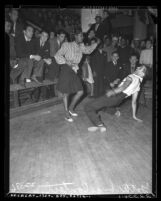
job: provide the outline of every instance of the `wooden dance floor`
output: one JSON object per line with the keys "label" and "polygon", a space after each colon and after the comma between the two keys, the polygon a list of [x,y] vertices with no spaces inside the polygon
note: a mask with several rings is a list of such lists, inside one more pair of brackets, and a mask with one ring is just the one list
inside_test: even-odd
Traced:
{"label": "wooden dance floor", "polygon": [[10,192],[22,193],[65,194],[81,195],[98,194],[134,194],[151,193],[152,177],[152,109],[141,106],[138,111],[138,117],[144,120],[142,124],[133,120],[131,116],[131,102],[127,101],[121,108],[122,115],[119,117],[101,112],[102,118],[108,128],[106,133],[97,132],[93,133],[88,132],[87,127],[92,126],[83,109],[84,103],[88,101],[87,97],[80,104],[77,109],[80,117],[76,117],[74,123],[69,123],[64,120],[64,116],[63,105],[61,104],[18,117],[10,119]]}

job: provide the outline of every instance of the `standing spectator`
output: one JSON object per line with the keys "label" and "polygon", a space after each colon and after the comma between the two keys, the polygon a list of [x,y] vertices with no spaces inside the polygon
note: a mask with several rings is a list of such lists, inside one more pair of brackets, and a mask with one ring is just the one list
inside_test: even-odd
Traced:
{"label": "standing spectator", "polygon": [[145,40],[142,40],[140,43],[140,51],[144,50],[146,48],[146,44]]}
{"label": "standing spectator", "polygon": [[90,64],[90,57],[91,56],[87,55],[84,62],[82,66],[83,76],[83,80],[86,82],[89,93],[90,91],[90,96],[88,97],[92,98],[94,95],[94,82],[93,75]]}
{"label": "standing spectator", "polygon": [[100,43],[97,50],[93,53],[92,52],[91,59],[91,63],[90,61],[92,72],[93,72],[94,82],[94,97],[98,97],[102,95],[104,92],[104,79],[105,69],[107,65],[107,60],[105,52],[103,52],[103,45],[104,44]]}
{"label": "standing spectator", "polygon": [[56,32],[58,32],[60,30],[64,30],[64,28],[62,20],[59,19],[56,26]]}
{"label": "standing spectator", "polygon": [[114,36],[113,35],[111,45],[106,48],[107,54],[107,60],[109,63],[112,59],[111,60],[112,57],[111,56],[114,51],[117,51],[118,47],[118,37]]}
{"label": "standing spectator", "polygon": [[132,53],[138,54],[137,55],[139,59],[140,56],[140,40],[137,38],[135,38],[132,42],[131,46],[132,48]]}
{"label": "standing spectator", "polygon": [[120,62],[122,65],[126,65],[129,61],[130,56],[132,52],[132,48],[128,46],[127,45],[126,40],[123,36],[121,39],[121,43],[119,48],[118,49],[119,56]]}
{"label": "standing spectator", "polygon": [[101,18],[102,20],[101,16],[97,15],[95,18],[96,23],[92,24],[90,28],[87,32],[87,36],[88,34],[92,29],[95,33],[96,37],[101,38],[100,30]]}
{"label": "standing spectator", "polygon": [[[77,30],[75,34],[75,41],[71,42],[65,42],[58,51],[55,56],[57,63],[61,65],[61,71],[60,76],[58,82],[58,91],[62,92],[65,111],[65,119],[69,122],[73,122],[73,118],[70,116],[78,116],[78,114],[74,112],[75,107],[78,101],[83,94],[83,88],[80,80],[78,76],[77,77],[77,72],[79,68],[78,65],[80,62],[82,58],[83,54],[90,54],[96,47],[98,43],[96,43],[88,47],[83,44],[83,35],[81,31],[82,30]],[[68,99],[70,94],[73,94],[71,93],[76,93],[70,105],[70,109],[69,110]]]}
{"label": "standing spectator", "polygon": [[[10,53],[9,55],[10,49],[10,44],[9,33],[11,28],[11,24],[7,18],[5,20],[5,70],[4,68],[5,72],[5,78],[6,84],[8,79],[8,74],[9,70],[7,69],[10,69]],[[7,105],[6,103],[5,105]]]}
{"label": "standing spectator", "polygon": [[40,38],[40,34],[41,35],[39,30],[35,30],[34,35],[35,38]]}
{"label": "standing spectator", "polygon": [[17,64],[16,57],[16,52],[15,47],[14,38],[10,33],[12,25],[10,20],[7,18],[5,18],[5,32],[7,35],[8,38],[9,36],[9,45],[10,43],[9,47],[9,51],[8,55],[10,55],[10,67],[12,68]]}
{"label": "standing spectator", "polygon": [[66,32],[66,33],[70,35],[70,34],[72,31],[72,27],[69,25],[68,20],[65,20],[64,23],[64,29]]}
{"label": "standing spectator", "polygon": [[106,10],[104,10],[103,13],[103,19],[100,25],[98,32],[98,36],[103,42],[103,40],[105,36],[110,37],[111,35],[112,30],[112,26],[111,22],[109,18],[109,12]]}
{"label": "standing spectator", "polygon": [[107,52],[109,46],[111,45],[111,41],[109,37],[105,37],[104,41],[103,52],[104,50],[107,54],[108,50]]}
{"label": "standing spectator", "polygon": [[18,14],[19,14],[17,9],[13,8],[9,11],[9,16],[12,23],[12,28],[11,32],[12,36],[16,38],[21,34],[22,34],[23,30],[23,26],[18,20]]}

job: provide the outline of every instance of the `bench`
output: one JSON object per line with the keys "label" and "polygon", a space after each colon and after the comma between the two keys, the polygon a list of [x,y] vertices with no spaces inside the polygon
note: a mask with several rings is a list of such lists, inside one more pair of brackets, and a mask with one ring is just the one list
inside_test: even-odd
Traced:
{"label": "bench", "polygon": [[23,91],[29,91],[27,92],[31,91],[30,92],[34,90],[36,88],[44,86],[49,86],[54,85],[54,89],[56,97],[58,95],[56,87],[57,81],[44,80],[42,84],[40,84],[36,82],[33,81],[25,84],[26,87],[23,87],[19,84],[11,84],[10,87],[10,97],[12,93],[13,95],[14,107],[19,107],[20,105],[19,93]]}

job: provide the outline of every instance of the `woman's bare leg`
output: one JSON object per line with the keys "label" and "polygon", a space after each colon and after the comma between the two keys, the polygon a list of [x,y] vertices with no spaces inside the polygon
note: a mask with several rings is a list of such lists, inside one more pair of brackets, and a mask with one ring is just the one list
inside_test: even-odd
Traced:
{"label": "woman's bare leg", "polygon": [[76,105],[79,100],[83,94],[83,90],[81,90],[77,92],[73,98],[73,99],[70,105],[70,110],[71,112],[74,111]]}

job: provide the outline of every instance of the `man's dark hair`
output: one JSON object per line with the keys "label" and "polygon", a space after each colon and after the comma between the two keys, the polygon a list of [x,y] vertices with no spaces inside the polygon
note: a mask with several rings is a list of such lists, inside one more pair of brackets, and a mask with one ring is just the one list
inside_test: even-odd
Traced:
{"label": "man's dark hair", "polygon": [[58,35],[62,34],[66,35],[66,32],[62,29],[61,29],[57,31],[56,35]]}
{"label": "man's dark hair", "polygon": [[82,33],[82,30],[80,29],[76,29],[74,35],[78,35]]}
{"label": "man's dark hair", "polygon": [[26,23],[25,25],[24,23],[24,27],[23,30],[25,30],[29,27],[30,27],[34,30],[33,26]]}
{"label": "man's dark hair", "polygon": [[118,51],[114,51],[114,53],[113,51],[111,55],[116,54],[120,55],[119,54]]}
{"label": "man's dark hair", "polygon": [[98,49],[102,49],[104,45],[101,41],[97,47]]}
{"label": "man's dark hair", "polygon": [[134,56],[138,59],[138,55],[136,53],[132,53],[130,56],[130,59],[133,55]]}

